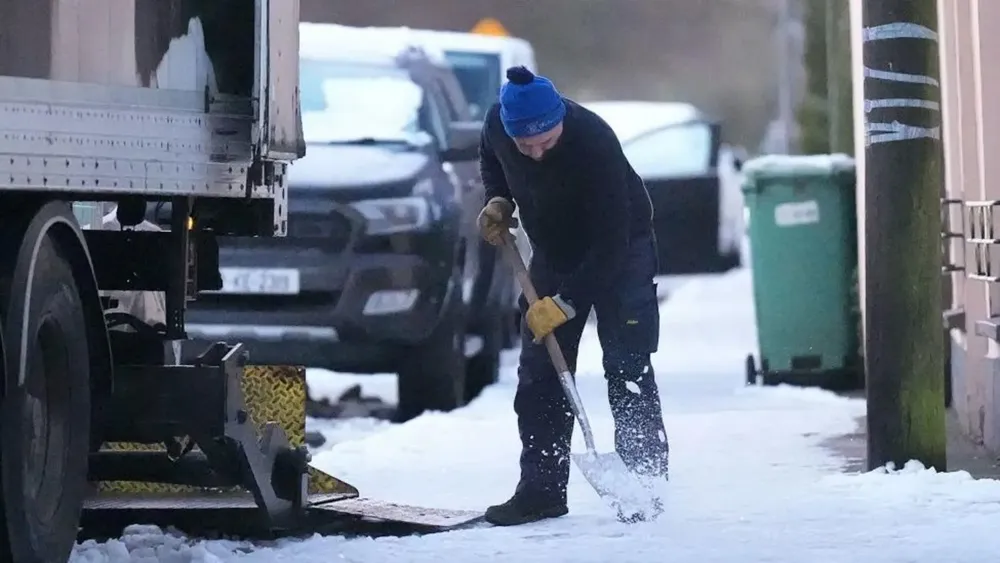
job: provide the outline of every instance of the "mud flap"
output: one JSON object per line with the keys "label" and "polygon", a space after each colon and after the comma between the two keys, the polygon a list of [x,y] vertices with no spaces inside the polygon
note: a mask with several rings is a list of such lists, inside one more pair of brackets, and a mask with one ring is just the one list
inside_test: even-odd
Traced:
{"label": "mud flap", "polygon": [[312,505],[309,509],[330,513],[409,525],[436,531],[445,531],[463,527],[478,523],[483,520],[484,512],[473,511],[438,509],[398,504],[367,498],[353,498]]}

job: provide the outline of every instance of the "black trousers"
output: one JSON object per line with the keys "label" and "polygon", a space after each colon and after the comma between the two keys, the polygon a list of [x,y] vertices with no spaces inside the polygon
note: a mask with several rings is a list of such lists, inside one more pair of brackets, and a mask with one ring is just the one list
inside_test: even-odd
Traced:
{"label": "black trousers", "polygon": [[[660,401],[650,357],[657,350],[659,335],[659,314],[654,277],[657,267],[655,238],[632,241],[624,270],[614,289],[591,303],[576,303],[576,316],[554,332],[574,375],[581,336],[592,307],[595,311],[611,410],[615,425],[615,448],[627,465],[638,474],[666,476],[669,450]],[[570,443],[575,420],[544,345],[534,343],[530,330],[523,325],[518,385],[514,401],[522,447],[520,459],[521,477],[518,489],[548,500],[565,502],[570,466]],[[529,268],[531,278],[540,296],[553,295],[565,276],[553,271],[536,253]],[[519,302],[523,314],[528,305],[522,294]]]}

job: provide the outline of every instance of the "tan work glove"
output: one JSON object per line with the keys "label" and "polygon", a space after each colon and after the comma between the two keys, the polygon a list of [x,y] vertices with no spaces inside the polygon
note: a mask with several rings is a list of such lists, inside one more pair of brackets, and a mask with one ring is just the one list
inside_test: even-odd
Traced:
{"label": "tan work glove", "polygon": [[502,197],[495,197],[488,201],[479,214],[477,221],[482,237],[492,245],[499,246],[504,243],[504,234],[517,227],[517,220],[513,216],[514,207],[512,202]]}
{"label": "tan work glove", "polygon": [[559,296],[550,297],[543,297],[530,306],[525,314],[525,321],[534,336],[534,342],[539,343],[548,335],[575,316],[575,310]]}

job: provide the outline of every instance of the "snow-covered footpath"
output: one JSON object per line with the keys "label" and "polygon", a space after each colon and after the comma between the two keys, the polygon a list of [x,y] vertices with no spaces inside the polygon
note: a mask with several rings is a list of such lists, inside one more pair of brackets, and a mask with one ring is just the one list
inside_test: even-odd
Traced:
{"label": "snow-covered footpath", "polygon": [[[842,474],[840,461],[819,444],[826,438],[853,431],[855,417],[863,413],[864,403],[813,390],[744,388],[743,359],[755,346],[750,276],[743,270],[722,277],[690,281],[663,304],[661,350],[655,357],[673,453],[667,512],[657,522],[632,526],[620,524],[575,471],[570,486],[570,516],[518,528],[480,528],[420,537],[372,539],[315,538],[258,546],[232,542],[189,540],[139,526],[120,540],[99,544],[88,542],[77,547],[71,561],[81,563],[140,561],[174,563],[233,561],[246,562],[467,562],[482,560],[515,562],[735,562],[844,562],[995,561],[1000,550],[1000,482],[973,480],[965,473],[938,474],[911,466],[897,473]],[[403,425],[355,421],[322,427],[335,444],[315,456],[315,465],[356,485],[365,496],[436,507],[477,509],[507,498],[516,483],[519,445],[511,405],[516,376],[512,354],[502,380],[469,406],[451,414],[429,414]],[[599,449],[612,449],[612,426],[593,328],[586,333],[578,383],[598,434]],[[318,385],[337,385],[334,375],[315,373]],[[385,385],[385,378],[371,378],[374,387]]]}

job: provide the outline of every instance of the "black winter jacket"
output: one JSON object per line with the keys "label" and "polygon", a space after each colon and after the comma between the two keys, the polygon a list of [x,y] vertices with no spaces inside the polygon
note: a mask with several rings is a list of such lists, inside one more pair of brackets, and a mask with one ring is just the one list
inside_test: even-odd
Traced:
{"label": "black winter jacket", "polygon": [[499,196],[512,201],[519,210],[520,220],[534,247],[534,251],[546,266],[567,276],[558,294],[572,303],[591,305],[599,294],[613,286],[624,266],[622,261],[632,240],[652,237],[652,207],[646,187],[625,158],[619,141],[610,126],[594,113],[566,98],[567,110],[562,138],[540,163],[522,154],[504,130],[499,115],[499,104],[494,104],[486,116],[480,143],[480,166],[486,201]]}

